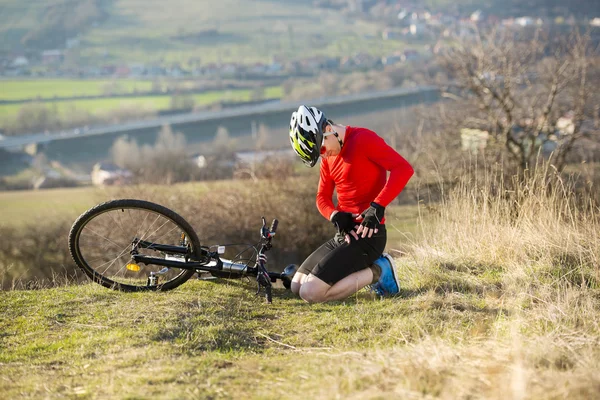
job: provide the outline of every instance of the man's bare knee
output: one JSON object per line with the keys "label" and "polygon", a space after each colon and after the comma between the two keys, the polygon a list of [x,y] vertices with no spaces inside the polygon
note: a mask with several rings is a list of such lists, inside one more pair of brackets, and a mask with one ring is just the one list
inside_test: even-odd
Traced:
{"label": "man's bare knee", "polygon": [[318,303],[326,301],[326,295],[325,297],[326,292],[324,292],[315,286],[308,283],[304,283],[299,290],[299,294],[302,299],[309,303]]}
{"label": "man's bare knee", "polygon": [[300,291],[300,290],[302,286],[300,283],[296,282],[291,282],[291,286],[290,289],[294,295],[299,295]]}

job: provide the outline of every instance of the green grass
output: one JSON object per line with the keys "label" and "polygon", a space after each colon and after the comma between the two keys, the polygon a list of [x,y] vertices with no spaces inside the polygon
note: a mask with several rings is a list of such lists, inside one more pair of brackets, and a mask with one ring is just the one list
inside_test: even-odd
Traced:
{"label": "green grass", "polygon": [[9,226],[19,226],[34,222],[38,220],[61,219],[66,216],[74,218],[87,209],[104,199],[111,198],[110,190],[97,189],[92,187],[76,188],[15,191],[8,191],[0,192],[0,225]]}
{"label": "green grass", "polygon": [[[475,279],[466,272],[442,273],[435,278],[414,280],[416,269],[428,271],[431,265],[418,266],[409,260],[398,259],[404,289],[401,298],[378,300],[364,290],[343,302],[309,305],[282,289],[276,289],[272,306],[255,296],[253,282],[219,280],[214,282],[192,280],[172,292],[131,294],[115,292],[91,283],[33,291],[0,292],[0,320],[4,329],[0,339],[0,388],[7,398],[26,397],[129,398],[334,398],[395,397],[400,393],[411,398],[462,397],[503,398],[545,398],[554,393],[563,393],[570,398],[588,399],[600,382],[597,372],[600,356],[593,332],[599,314],[588,315],[587,326],[577,328],[588,333],[569,341],[569,333],[575,326],[568,316],[545,314],[547,305],[531,303],[520,309],[496,293],[472,293],[458,287],[453,290],[437,290],[451,276],[460,281]],[[562,313],[576,309],[578,302],[568,306],[560,305]]]}
{"label": "green grass", "polygon": [[[48,108],[55,111],[59,116],[59,118],[66,118],[74,111],[84,111],[96,115],[109,112],[121,108],[138,109],[144,109],[148,111],[154,111],[167,110],[171,108],[172,95],[165,95],[163,96],[145,96],[121,98],[106,98],[85,100],[42,102]],[[212,104],[221,101],[240,102],[252,100],[252,90],[248,89],[235,89],[233,90],[211,91],[200,94],[188,95],[193,98],[197,106],[203,106]],[[5,123],[15,118],[23,104],[10,104],[6,105],[0,105],[0,124]],[[279,98],[283,95],[281,86],[265,87],[264,98]]]}
{"label": "green grass", "polygon": [[[29,80],[0,80],[0,100],[40,100],[65,97],[86,96],[100,96],[106,94],[107,89],[111,88],[115,88],[118,93],[128,94],[138,92],[147,92],[151,90],[153,82],[146,80],[124,79],[87,80],[65,79],[31,79]],[[275,86],[265,88],[265,96],[270,97],[281,97],[282,91],[281,87]],[[192,82],[180,81],[176,82],[178,87],[185,88],[190,86]],[[212,92],[208,92],[207,97],[214,96],[221,93],[219,90]],[[247,92],[246,96],[249,96],[250,91],[240,91],[242,94]],[[203,96],[198,96],[201,101]]]}
{"label": "green grass", "polygon": [[104,95],[111,88],[115,88],[118,92],[123,93],[146,92],[151,90],[152,86],[152,81],[145,80],[125,79],[80,80],[72,79],[32,79],[28,80],[0,80],[0,100],[17,100],[50,99],[56,97],[97,96]]}

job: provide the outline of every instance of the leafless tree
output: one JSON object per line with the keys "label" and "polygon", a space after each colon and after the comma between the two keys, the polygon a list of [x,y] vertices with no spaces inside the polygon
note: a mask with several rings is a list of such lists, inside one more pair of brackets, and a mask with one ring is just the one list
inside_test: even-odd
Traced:
{"label": "leafless tree", "polygon": [[564,167],[567,157],[581,139],[597,133],[597,126],[599,97],[595,90],[599,82],[589,82],[592,77],[595,81],[599,74],[590,74],[598,60],[598,50],[594,49],[589,35],[574,31],[568,35],[550,35],[539,30],[527,37],[520,36],[509,30],[494,30],[486,33],[479,32],[470,40],[464,40],[451,50],[442,55],[442,63],[454,78],[454,87],[459,89],[459,94],[473,101],[479,111],[473,118],[478,119],[489,130],[491,137],[501,144],[521,171],[534,166],[536,159],[542,150],[553,150],[553,163],[560,170]]}

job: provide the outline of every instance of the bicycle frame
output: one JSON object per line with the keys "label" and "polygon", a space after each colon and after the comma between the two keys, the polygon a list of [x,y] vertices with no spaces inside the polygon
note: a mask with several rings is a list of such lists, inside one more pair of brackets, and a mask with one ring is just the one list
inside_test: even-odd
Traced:
{"label": "bicycle frame", "polygon": [[[157,265],[172,268],[176,268],[208,272],[215,272],[221,275],[225,274],[240,275],[244,275],[257,276],[259,269],[258,267],[250,267],[246,264],[236,263],[230,260],[219,257],[218,253],[206,252],[210,259],[206,261],[176,261],[169,259],[139,255],[139,254],[131,256],[137,263]],[[284,273],[268,272],[271,282],[275,282],[278,279],[285,279]],[[168,253],[175,253],[182,254],[176,250],[187,249],[184,247],[179,247],[173,251],[158,250]]]}
{"label": "bicycle frame", "polygon": [[[167,268],[160,271],[151,273],[149,280],[156,279],[156,275],[164,274],[171,268],[208,272],[219,277],[233,277],[256,276],[258,285],[257,295],[261,287],[265,288],[267,301],[271,304],[271,284],[280,279],[286,286],[291,280],[290,271],[281,273],[269,272],[266,267],[266,252],[271,249],[271,241],[275,233],[278,221],[274,219],[271,228],[267,228],[264,216],[261,231],[260,249],[258,252],[255,266],[248,266],[248,264],[237,263],[231,260],[221,258],[219,252],[209,251],[205,248],[200,248],[202,259],[195,259],[188,246],[183,243],[179,246],[159,244],[135,238],[132,243],[131,257],[137,263],[162,266]],[[139,254],[137,250],[139,248],[154,250],[167,254],[165,258],[155,257]],[[174,254],[178,256],[168,257]]]}

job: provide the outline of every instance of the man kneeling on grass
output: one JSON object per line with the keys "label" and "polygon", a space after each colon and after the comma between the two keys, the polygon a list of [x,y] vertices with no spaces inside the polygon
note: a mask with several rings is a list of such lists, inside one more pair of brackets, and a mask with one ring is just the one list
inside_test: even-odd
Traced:
{"label": "man kneeling on grass", "polygon": [[[317,194],[317,206],[321,214],[332,222],[337,229],[336,235],[312,253],[303,263],[293,277],[291,290],[309,303],[346,299],[367,285],[380,296],[393,295],[400,291],[396,268],[392,258],[383,252],[387,241],[384,213],[386,206],[402,191],[414,172],[410,164],[373,131],[363,128],[339,125],[326,118],[323,112],[316,108],[302,105],[291,117],[289,134],[292,147],[306,165],[313,167],[321,157],[319,184]],[[333,204],[333,190],[337,189],[338,207]],[[387,170],[390,174],[387,180]]]}

